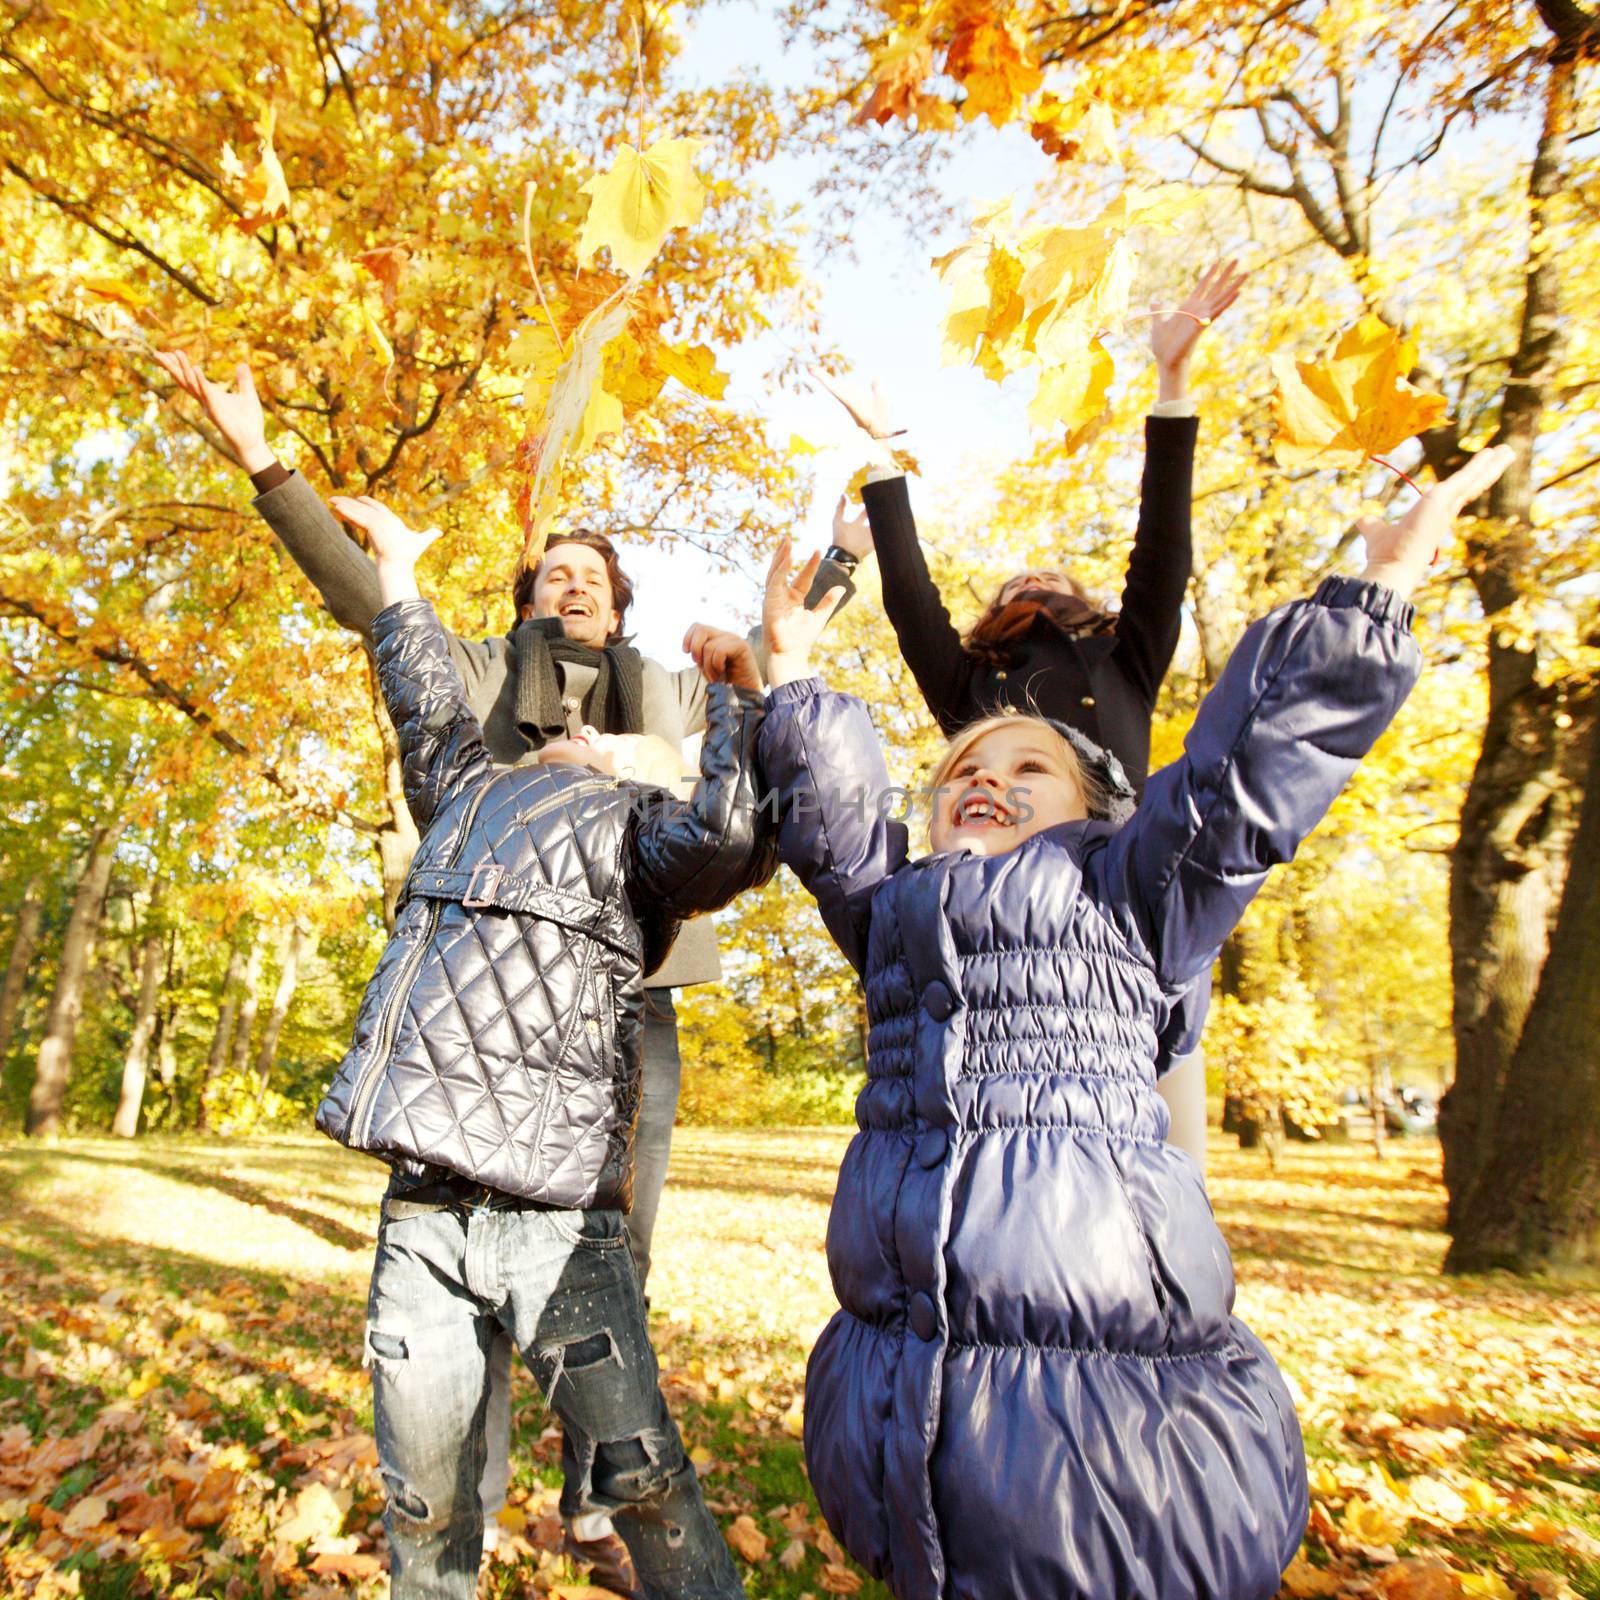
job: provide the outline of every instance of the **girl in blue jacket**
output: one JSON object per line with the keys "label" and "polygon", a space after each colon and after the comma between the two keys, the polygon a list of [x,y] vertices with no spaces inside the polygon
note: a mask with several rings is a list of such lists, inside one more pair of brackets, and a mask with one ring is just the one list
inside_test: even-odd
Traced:
{"label": "girl in blue jacket", "polygon": [[866,707],[811,677],[809,652],[829,605],[808,612],[782,547],[769,575],[765,615],[773,689],[758,751],[782,802],[779,854],[812,890],[832,934],[864,979],[870,1020],[868,1075],[832,1209],[827,1248],[839,1310],[808,1363],[805,1429],[807,1465],[823,1511],[842,1544],[902,1600],[1249,1600],[1274,1594],[1303,1534],[1308,1508],[1303,1447],[1289,1395],[1266,1349],[1234,1315],[1231,1261],[1191,1162],[1163,1144],[1152,1063],[1174,1003],[1232,929],[1273,865],[1290,859],[1403,702],[1419,671],[1409,597],[1454,516],[1503,472],[1511,452],[1490,449],[1421,499],[1398,524],[1368,526],[1369,565],[1359,580],[1337,579],[1252,625],[1199,712],[1180,760],[1152,777],[1132,818],[1119,768],[1064,726],[1028,716],[994,718],[958,734],[931,795],[930,855],[914,862]]}

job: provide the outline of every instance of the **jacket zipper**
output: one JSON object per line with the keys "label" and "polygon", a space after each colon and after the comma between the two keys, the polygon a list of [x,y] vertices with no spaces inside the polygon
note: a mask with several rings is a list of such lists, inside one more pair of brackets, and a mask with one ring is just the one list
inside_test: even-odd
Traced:
{"label": "jacket zipper", "polygon": [[[353,1098],[349,1129],[360,1130],[354,1136],[364,1142],[369,1134],[368,1123],[390,1049],[399,1014],[434,935],[444,902],[434,900],[426,930],[402,966],[380,1019],[377,1045]],[[453,868],[469,837],[470,829],[489,786],[486,782],[479,787],[464,818],[457,844],[450,857],[449,868]]]}
{"label": "jacket zipper", "polygon": [[[434,936],[444,903],[435,899],[424,934],[400,970],[380,1021],[378,1042],[367,1070],[358,1084],[349,1121],[349,1129],[359,1129],[358,1139],[365,1141],[369,1133],[368,1124],[401,1008]],[[465,849],[472,824],[489,785],[484,783],[475,794],[464,820],[458,842],[446,867],[438,870],[453,870],[461,852]],[[559,794],[517,819],[519,825],[528,824],[569,802],[567,794]],[[619,786],[613,782],[607,788],[614,789]]]}

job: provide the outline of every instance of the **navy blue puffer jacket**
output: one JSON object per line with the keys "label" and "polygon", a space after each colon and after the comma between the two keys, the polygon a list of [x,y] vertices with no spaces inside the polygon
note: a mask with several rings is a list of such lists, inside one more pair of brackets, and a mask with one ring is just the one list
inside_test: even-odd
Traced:
{"label": "navy blue puffer jacket", "polygon": [[785,796],[779,852],[815,893],[830,930],[865,979],[870,1021],[868,1078],[831,1212],[827,1253],[840,1306],[809,1360],[805,1429],[806,1460],[823,1512],[842,1543],[903,1600],[1245,1600],[1272,1595],[1303,1534],[1308,1506],[1303,1448],[1291,1401],[1269,1354],[1233,1313],[1232,1263],[1190,1158],[1169,1146],[1152,1064],[1173,1004],[1233,926],[1273,865],[1289,859],[1404,700],[1419,670],[1408,606],[1378,585],[1329,579],[1312,600],[1287,606],[1250,628],[1192,727],[1183,758],[1152,778],[1131,823],[1066,823],[992,859],[951,852],[908,864],[906,830],[874,806],[888,779],[865,706],[808,681],[775,690],[759,745],[767,777]]}

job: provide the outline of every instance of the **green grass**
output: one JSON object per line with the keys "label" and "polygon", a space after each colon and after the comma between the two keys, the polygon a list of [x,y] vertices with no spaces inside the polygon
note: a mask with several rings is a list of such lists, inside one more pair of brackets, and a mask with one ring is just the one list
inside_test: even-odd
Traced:
{"label": "green grass", "polygon": [[[157,1139],[0,1145],[0,1593],[261,1597],[266,1574],[279,1595],[380,1594],[384,1578],[310,1570],[319,1561],[381,1557],[380,1487],[370,1463],[316,1452],[370,1432],[370,1401],[359,1353],[382,1168],[311,1137],[248,1141]],[[1594,1284],[1445,1278],[1436,1147],[1399,1144],[1381,1165],[1366,1150],[1293,1146],[1275,1175],[1258,1154],[1215,1147],[1211,1193],[1239,1269],[1239,1313],[1259,1331],[1293,1380],[1315,1472],[1310,1560],[1358,1591],[1390,1555],[1350,1533],[1350,1518],[1374,1508],[1395,1520],[1394,1555],[1443,1559],[1479,1592],[1600,1597],[1600,1302]],[[722,1131],[679,1130],[650,1289],[665,1391],[723,1523],[748,1515],[767,1544],[764,1558],[743,1569],[755,1600],[822,1600],[828,1551],[795,1433],[806,1351],[833,1308],[822,1244],[843,1131]],[[512,1498],[522,1537],[484,1576],[489,1600],[510,1600],[580,1579],[556,1551],[560,1448],[531,1379],[521,1373],[515,1391]],[[279,1545],[274,1536],[298,1496],[319,1485],[350,1499],[312,1548]],[[1412,1490],[1478,1496],[1463,1516],[1427,1519],[1409,1503]],[[218,1518],[194,1515],[208,1471],[221,1496]],[[881,1585],[862,1581],[864,1600],[884,1600]],[[778,1559],[801,1540],[793,1571]]]}

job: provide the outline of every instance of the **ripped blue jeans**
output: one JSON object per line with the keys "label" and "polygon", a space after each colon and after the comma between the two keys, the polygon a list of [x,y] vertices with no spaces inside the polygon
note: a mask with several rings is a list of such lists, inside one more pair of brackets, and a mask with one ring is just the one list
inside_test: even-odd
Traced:
{"label": "ripped blue jeans", "polygon": [[508,1332],[577,1447],[576,1472],[568,1471],[563,1512],[608,1511],[633,1560],[640,1587],[651,1600],[732,1600],[744,1591],[659,1389],[657,1365],[620,1212],[414,1205],[395,1192],[385,1197],[369,1300],[366,1344],[374,1391],[375,1433],[387,1498],[384,1520],[391,1547],[392,1600],[473,1600],[482,1552],[482,1514],[478,1488],[485,1460],[486,1362],[497,1327]]}

